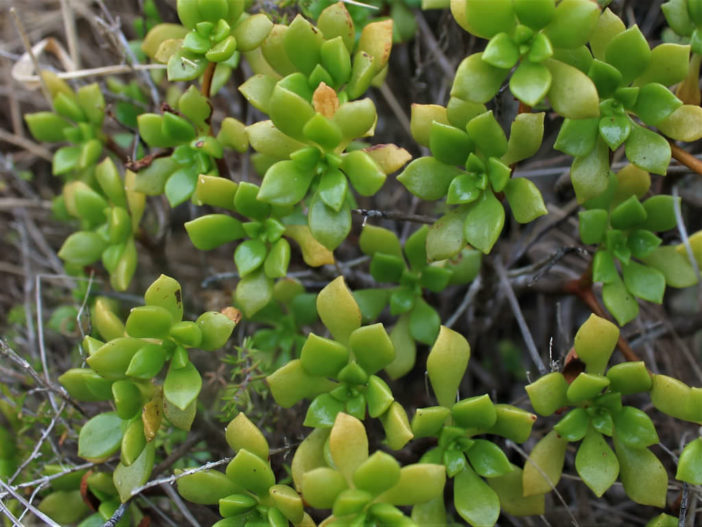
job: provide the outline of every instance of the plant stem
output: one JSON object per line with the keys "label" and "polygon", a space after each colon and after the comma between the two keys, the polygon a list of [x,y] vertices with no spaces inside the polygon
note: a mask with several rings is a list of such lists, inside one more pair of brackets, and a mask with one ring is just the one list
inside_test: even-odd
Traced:
{"label": "plant stem", "polygon": [[129,157],[127,153],[116,143],[112,137],[108,135],[105,141],[105,147],[112,152],[125,164],[129,162]]}
{"label": "plant stem", "polygon": [[153,153],[147,155],[140,159],[136,160],[128,161],[125,165],[126,168],[135,172],[144,169],[148,167],[157,159],[163,157],[167,157],[172,154],[173,150],[169,148],[170,149],[163,150]]}
{"label": "plant stem", "polygon": [[682,492],[679,512],[678,527],[685,527],[687,514],[689,493],[689,486],[687,482],[683,482]]}
{"label": "plant stem", "polygon": [[698,174],[702,175],[702,160],[697,159],[697,158],[688,152],[676,145],[671,141],[670,142],[672,157],[674,158],[679,162]]}
{"label": "plant stem", "polygon": [[432,225],[436,220],[436,218],[417,214],[410,214],[397,211],[385,211],[370,209],[352,209],[353,213],[364,217],[364,222],[368,218],[378,217],[388,219],[403,221],[407,221]]}
{"label": "plant stem", "polygon": [[201,92],[203,96],[209,99],[211,95],[211,90],[213,77],[215,72],[216,63],[209,62],[203,74],[201,89]]}
{"label": "plant stem", "polygon": [[[213,79],[216,68],[216,63],[209,63],[203,75],[201,89],[202,95],[206,97],[212,111],[212,105],[210,100],[212,84]],[[225,177],[229,177],[230,173],[226,160],[223,158],[215,158],[215,162],[220,176]],[[212,112],[206,121],[209,126],[209,135],[215,137],[214,131],[211,125]]]}

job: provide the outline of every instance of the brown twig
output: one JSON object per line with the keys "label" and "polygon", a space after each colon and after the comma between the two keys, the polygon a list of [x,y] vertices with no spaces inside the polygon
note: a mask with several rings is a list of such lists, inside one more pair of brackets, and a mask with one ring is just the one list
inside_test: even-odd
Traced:
{"label": "brown twig", "polygon": [[105,141],[105,147],[112,152],[119,158],[122,163],[128,163],[129,159],[127,152],[118,145],[111,136],[107,135]]}
{"label": "brown twig", "polygon": [[53,154],[48,150],[40,145],[28,139],[11,133],[0,128],[0,140],[19,147],[41,158],[50,162],[53,158]]}
{"label": "brown twig", "polygon": [[702,175],[702,160],[698,159],[693,155],[676,145],[671,141],[669,141],[671,149],[672,157],[676,159],[679,162],[698,174]]}
{"label": "brown twig", "polygon": [[136,160],[132,160],[125,163],[126,168],[135,172],[147,168],[157,159],[163,157],[169,157],[172,153],[172,148],[164,150],[149,154],[140,159]]}
{"label": "brown twig", "polygon": [[210,62],[206,68],[203,74],[201,89],[202,95],[209,99],[211,95],[211,88],[216,66],[216,63]]}
{"label": "brown twig", "polygon": [[14,20],[15,26],[20,36],[26,51],[29,55],[32,61],[36,73],[39,78],[40,85],[42,92],[50,107],[53,108],[53,99],[50,91],[41,73],[38,60],[34,53],[26,30],[15,7],[10,7],[10,13]]}
{"label": "brown twig", "polygon": [[64,29],[71,59],[76,67],[76,68],[80,68],[80,61],[79,48],[74,13],[70,0],[60,0],[62,18],[63,18]]}

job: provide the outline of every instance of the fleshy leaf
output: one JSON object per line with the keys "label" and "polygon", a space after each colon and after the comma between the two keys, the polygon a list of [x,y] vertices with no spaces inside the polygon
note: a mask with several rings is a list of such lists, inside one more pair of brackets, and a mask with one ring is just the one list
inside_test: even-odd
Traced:
{"label": "fleshy leaf", "polygon": [[628,496],[636,503],[658,507],[664,507],[666,503],[668,477],[665,468],[655,455],[648,448],[636,449],[625,446],[615,435],[614,443],[621,470],[621,481]]}
{"label": "fleshy leaf", "polygon": [[566,118],[575,119],[591,118],[599,116],[599,96],[596,88],[590,78],[578,69],[563,62],[553,59],[549,59],[544,63],[551,73],[552,78],[548,98],[555,111]]}
{"label": "fleshy leaf", "polygon": [[491,100],[498,92],[503,82],[508,76],[509,70],[495,67],[482,60],[482,53],[477,53],[467,57],[459,64],[450,93],[452,97],[474,102],[479,103],[485,103]]}
{"label": "fleshy leaf", "polygon": [[607,188],[609,180],[609,151],[607,145],[601,140],[597,140],[596,146],[585,156],[576,158],[571,167],[571,178],[578,202],[581,203],[598,196],[602,194]]}
{"label": "fleshy leaf", "polygon": [[507,153],[502,157],[501,161],[506,165],[510,165],[528,158],[536,154],[541,146],[544,129],[544,122],[545,112],[537,113],[522,113],[517,115],[511,126]]}
{"label": "fleshy leaf", "polygon": [[563,468],[568,441],[561,436],[553,429],[534,446],[524,467],[523,480],[524,496],[545,494],[553,490],[560,480]]}
{"label": "fleshy leaf", "polygon": [[590,429],[583,440],[576,455],[575,464],[578,473],[589,488],[599,497],[613,484],[619,473],[619,463],[614,453],[599,432]]}
{"label": "fleshy leaf", "polygon": [[678,480],[687,482],[694,485],[698,485],[702,483],[702,438],[697,438],[686,445],[681,454],[679,460],[675,478]]}
{"label": "fleshy leaf", "polygon": [[317,311],[321,320],[337,341],[346,344],[349,340],[350,335],[361,326],[361,312],[351,293],[346,285],[343,277],[338,277],[321,290],[317,297]]}
{"label": "fleshy leaf", "polygon": [[177,407],[183,410],[193,401],[198,397],[202,384],[202,380],[198,371],[192,363],[188,361],[184,367],[180,368],[175,368],[172,362],[163,385],[164,391],[164,397]]}
{"label": "fleshy leaf", "polygon": [[114,412],[105,413],[99,414],[91,419],[82,427],[79,435],[78,448],[78,455],[88,460],[98,462],[108,458],[113,453],[119,449],[121,443],[123,431],[123,420]]}
{"label": "fleshy leaf", "polygon": [[437,220],[430,228],[426,237],[426,256],[431,261],[441,260],[455,256],[465,245],[465,239],[463,234],[466,212],[465,208],[459,208],[449,212]]}
{"label": "fleshy leaf", "polygon": [[510,79],[510,90],[517,99],[530,106],[535,106],[545,97],[551,86],[552,77],[550,71],[543,64],[524,61],[519,66]]}
{"label": "fleshy leaf", "polygon": [[353,480],[353,476],[357,468],[368,459],[368,441],[363,423],[354,417],[344,413],[339,413],[332,428],[329,439],[329,448],[330,454],[335,466],[344,476],[350,484]]}
{"label": "fleshy leaf", "polygon": [[544,203],[541,193],[534,183],[525,178],[516,178],[510,180],[504,190],[506,196],[512,210],[512,214],[519,223],[528,223],[541,216],[547,214],[547,210]]}
{"label": "fleshy leaf", "polygon": [[516,22],[511,0],[467,0],[465,10],[465,22],[470,33],[482,38],[488,39],[501,32],[510,32]]}
{"label": "fleshy leaf", "polygon": [[427,370],[431,384],[439,404],[448,408],[452,407],[455,400],[457,391],[467,367],[470,356],[470,346],[464,337],[451,329],[442,326],[438,337],[427,358]]}
{"label": "fleshy leaf", "polygon": [[497,495],[471,468],[466,468],[454,478],[454,504],[459,515],[472,525],[495,525],[500,513],[500,503]]}
{"label": "fleshy leaf", "polygon": [[131,496],[133,491],[147,482],[154,465],[155,453],[155,447],[153,442],[147,443],[139,457],[128,467],[120,463],[114,471],[113,480],[122,502],[126,502]]}
{"label": "fleshy leaf", "polygon": [[439,199],[447,193],[451,181],[457,176],[464,172],[460,169],[451,165],[447,165],[431,157],[422,157],[411,162],[397,178],[411,193],[424,200],[431,201]]}
{"label": "fleshy leaf", "polygon": [[505,219],[505,213],[503,205],[497,199],[492,192],[486,191],[478,201],[469,205],[468,211],[464,221],[464,234],[465,238],[469,244],[487,254],[491,251],[502,231]]}

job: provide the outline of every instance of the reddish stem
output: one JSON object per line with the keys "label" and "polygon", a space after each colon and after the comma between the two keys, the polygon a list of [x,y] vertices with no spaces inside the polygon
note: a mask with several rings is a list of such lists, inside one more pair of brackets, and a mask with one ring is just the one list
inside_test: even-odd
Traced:
{"label": "reddish stem", "polygon": [[202,80],[201,91],[202,95],[209,99],[211,95],[211,90],[212,82],[216,67],[216,63],[210,62],[204,71]]}
{"label": "reddish stem", "polygon": [[158,158],[170,156],[173,152],[172,149],[168,149],[147,155],[141,159],[129,161],[124,164],[126,168],[135,172],[148,167]]}
{"label": "reddish stem", "polygon": [[702,175],[702,161],[698,159],[694,156],[688,152],[676,145],[672,141],[670,142],[672,157],[674,158],[679,162],[698,174]]}

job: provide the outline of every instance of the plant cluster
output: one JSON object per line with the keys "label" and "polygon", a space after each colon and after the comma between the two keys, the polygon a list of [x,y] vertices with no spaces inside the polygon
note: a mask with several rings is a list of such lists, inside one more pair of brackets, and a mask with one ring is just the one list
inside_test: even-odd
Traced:
{"label": "plant cluster", "polygon": [[[685,515],[670,506],[668,462],[657,455],[660,414],[691,423],[702,423],[702,392],[636,357],[619,329],[640,316],[639,301],[662,304],[667,289],[698,285],[702,263],[702,232],[685,235],[680,198],[659,191],[673,156],[685,160],[677,143],[702,139],[702,110],[699,105],[702,1],[671,0],[662,7],[676,40],[652,47],[637,25],[629,27],[611,10],[589,0],[424,0],[423,9],[449,8],[457,24],[482,44],[458,64],[446,101],[412,105],[408,129],[416,145],[372,144],[383,119],[370,92],[386,81],[393,46],[416,34],[412,0],[377,1],[378,17],[368,7],[323,1],[300,2],[291,20],[242,0],[177,0],[178,23],[163,23],[154,3],[148,2],[137,32],[140,53],[163,68],[150,79],[168,94],[160,107],[151,107],[139,84],[109,80],[108,91],[121,97],[115,111],[108,107],[98,83],[73,89],[56,75],[43,74],[53,109],[24,116],[36,141],[64,143],[53,156],[52,174],[60,178],[63,191],[53,204],[56,215],[76,227],[57,253],[71,277],[108,276],[114,292],[136,287],[140,248],[154,245],[145,218],[155,206],[187,211],[185,249],[218,253],[229,243],[236,282],[229,307],[188,317],[179,281],[163,274],[144,290],[143,302],[121,319],[119,305],[103,296],[89,299],[91,327],[79,345],[82,364],[57,378],[70,408],[61,419],[81,419],[76,455],[92,464],[90,469],[70,470],[48,463],[38,511],[62,525],[140,525],[147,514],[140,499],[158,462],[172,475],[151,485],[177,483],[177,493],[192,504],[218,507],[216,526],[446,525],[459,519],[476,526],[494,526],[502,516],[544,515],[551,492],[571,467],[598,499],[618,480],[631,501]],[[438,301],[451,288],[478,286],[492,275],[514,296],[498,252],[505,234],[549,214],[548,192],[514,170],[544,149],[548,130],[556,137],[552,148],[573,158],[570,173],[586,272],[561,288],[585,301],[588,310],[562,366],[553,360],[550,370],[531,357],[540,373],[521,398],[467,387],[471,328],[453,329]],[[203,376],[218,380],[199,351],[231,348],[235,327],[240,337],[234,373],[248,366],[240,390],[257,390],[266,407],[251,410],[223,393],[229,423],[221,436],[235,455],[217,462],[203,392]],[[421,228],[399,232],[374,224],[372,211],[359,207],[381,197],[390,178],[431,216]],[[680,446],[674,476],[676,489],[702,484],[702,438],[696,436]],[[13,480],[27,470],[10,427],[0,426],[0,478]],[[283,416],[295,415],[299,435],[290,461],[279,454]],[[505,124],[495,102],[505,90],[520,104],[518,114]],[[235,78],[244,113],[222,112],[216,101],[230,97]],[[420,369],[426,376],[426,398],[402,389]],[[677,525],[677,518],[661,512],[648,525]],[[197,434],[206,452],[196,455],[185,441]],[[130,132],[112,134],[107,114]],[[625,353],[623,363],[611,360],[617,346]],[[354,228],[353,214],[364,215],[363,227]],[[360,257],[351,264],[342,260],[350,252]],[[259,179],[244,170],[246,158]],[[530,450],[521,461],[518,443]]]}

